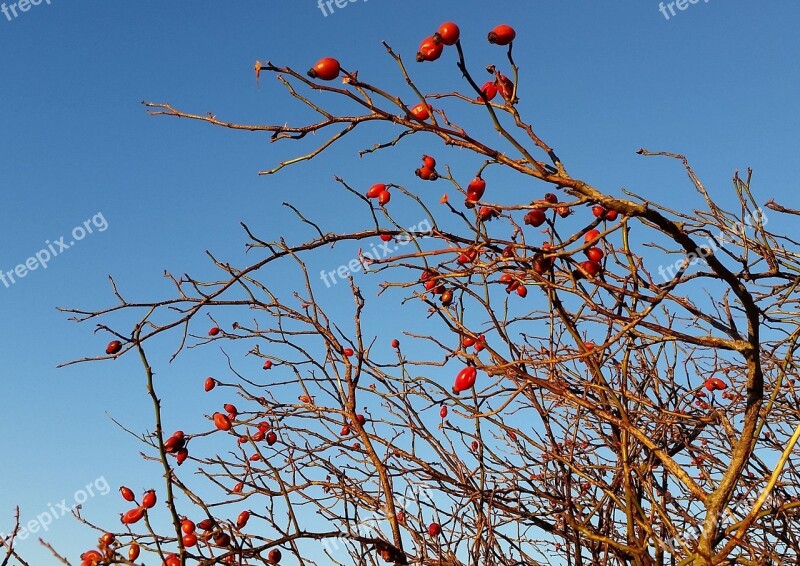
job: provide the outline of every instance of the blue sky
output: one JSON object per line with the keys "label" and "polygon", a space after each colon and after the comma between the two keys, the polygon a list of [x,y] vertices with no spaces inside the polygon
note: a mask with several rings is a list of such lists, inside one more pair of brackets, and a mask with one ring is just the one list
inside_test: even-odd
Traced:
{"label": "blue sky", "polygon": [[[488,27],[507,21],[519,30],[514,54],[523,69],[520,108],[576,175],[613,194],[625,187],[676,208],[700,205],[676,163],[636,156],[638,147],[686,153],[715,197],[730,204],[732,171],[753,167],[755,191],[799,209],[792,172],[798,150],[800,75],[796,27],[800,6],[792,0],[698,2],[667,20],[653,1],[494,2],[357,0],[325,17],[312,0],[171,3],[50,0],[8,19],[0,13],[0,188],[2,192],[0,270],[7,272],[86,221],[101,218],[107,224],[9,287],[0,283],[0,409],[4,416],[4,464],[0,468],[0,533],[10,528],[12,507],[19,503],[27,520],[103,477],[112,491],[84,503],[87,515],[112,521],[123,508],[115,489],[124,482],[141,491],[158,473],[137,458],[138,443],[109,421],[113,416],[137,431],[148,427],[150,414],[139,367],[133,359],[55,369],[60,362],[100,353],[109,338],[92,334],[93,326],[71,324],[56,306],[98,308],[114,304],[107,277],[112,274],[126,296],[139,299],[168,296],[170,290],[162,272],[212,274],[204,250],[233,261],[243,260],[242,220],[269,239],[282,235],[298,241],[308,234],[279,203],[288,200],[334,231],[352,227],[353,218],[331,178],[337,173],[356,186],[368,186],[395,162],[440,148],[431,140],[419,140],[394,154],[358,160],[357,150],[383,139],[366,130],[308,166],[288,169],[273,177],[256,175],[304,145],[270,145],[264,135],[216,129],[200,123],[148,116],[139,101],[169,102],[182,109],[247,123],[280,122],[300,117],[272,80],[256,85],[251,69],[256,58],[304,70],[323,55],[334,55],[369,81],[401,89],[401,81],[379,42],[386,39],[410,63],[419,41],[445,19],[459,22],[467,56],[477,69],[502,57],[484,42]],[[200,427],[201,377],[223,366],[218,352],[210,350],[164,365],[176,336],[160,340],[153,354],[164,385],[172,426]],[[54,523],[46,537],[58,548],[73,555],[91,544],[94,537],[65,516]],[[414,77],[434,90],[458,84],[451,53],[436,65],[412,66]],[[19,549],[36,564],[50,563],[32,539]],[[354,248],[317,260],[320,269],[334,267],[354,254]],[[479,161],[441,151],[454,166],[475,167]],[[420,220],[409,210],[408,223]]]}

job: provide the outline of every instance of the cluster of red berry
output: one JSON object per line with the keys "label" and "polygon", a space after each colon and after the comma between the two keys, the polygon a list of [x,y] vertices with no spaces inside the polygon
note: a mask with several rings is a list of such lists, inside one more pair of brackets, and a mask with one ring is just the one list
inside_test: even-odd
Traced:
{"label": "cluster of red berry", "polygon": [[[442,23],[434,34],[423,39],[419,46],[416,56],[417,62],[434,61],[440,58],[445,46],[451,46],[459,43],[460,33],[460,28],[453,22]],[[481,89],[481,96],[477,99],[489,101],[493,99],[498,92],[508,101],[512,100],[514,88],[513,82],[497,71],[495,81],[486,82]],[[332,57],[323,57],[307,71],[307,75],[313,79],[329,81],[335,80],[342,71],[340,62]],[[488,33],[488,41],[493,44],[504,46],[512,43],[516,36],[515,30],[507,24],[502,24],[497,26]],[[425,103],[420,103],[410,108],[410,115],[421,122],[430,119],[430,107]],[[261,69],[261,65],[257,63],[256,72],[257,78]]]}
{"label": "cluster of red berry", "polygon": [[[231,542],[230,536],[219,528],[216,520],[208,518],[196,524],[190,519],[183,517],[180,524],[182,536],[181,541],[184,548],[191,548],[196,546],[199,540],[221,548],[229,547]],[[115,550],[114,545],[116,538],[112,533],[105,533],[99,540],[99,550],[91,550],[84,552],[81,556],[82,561],[80,566],[96,566],[103,561],[109,561],[113,559]],[[121,520],[126,525],[134,524],[144,517],[146,510],[154,507],[157,500],[155,490],[148,490],[143,496],[141,504],[122,515]],[[248,523],[252,513],[246,509],[238,515],[234,524],[237,530],[243,529]],[[128,548],[128,559],[131,563],[139,558],[141,548],[137,542],[132,542]],[[164,558],[163,566],[179,566],[182,562],[175,553],[169,553]],[[278,564],[281,559],[281,551],[276,548],[269,552],[267,559],[269,564]],[[124,500],[136,503],[134,494],[128,487],[122,486],[119,491]],[[202,532],[199,538],[197,532],[198,527]]]}
{"label": "cluster of red berry", "polygon": [[434,158],[428,155],[423,155],[422,158],[423,166],[415,170],[415,175],[424,180],[434,181],[438,179],[439,175],[436,171],[436,162]]}
{"label": "cluster of red berry", "polygon": [[[148,510],[154,508],[157,502],[156,490],[148,490],[143,494],[141,502],[137,504],[135,495],[129,487],[122,486],[119,491],[125,501],[134,502],[138,505],[121,515],[121,522],[126,525],[134,524],[142,519]],[[116,560],[114,555],[119,548],[114,533],[104,533],[99,540],[98,549],[88,550],[81,555],[81,566],[96,566],[101,563]],[[138,558],[140,553],[139,544],[134,541],[128,546],[128,559],[131,563]],[[171,554],[165,557],[164,565],[175,566],[181,564],[175,554]]]}
{"label": "cluster of red berry", "polygon": [[378,183],[370,187],[366,194],[367,198],[372,199],[377,199],[379,204],[382,206],[384,206],[390,202],[391,196],[390,192],[388,190],[386,185],[382,183]]}

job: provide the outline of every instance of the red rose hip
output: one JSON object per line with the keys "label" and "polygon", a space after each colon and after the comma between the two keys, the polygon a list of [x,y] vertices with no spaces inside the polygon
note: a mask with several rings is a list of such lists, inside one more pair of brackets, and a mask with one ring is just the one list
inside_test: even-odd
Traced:
{"label": "red rose hip", "polygon": [[338,60],[330,57],[326,57],[319,60],[307,73],[308,76],[312,78],[317,78],[328,81],[333,80],[338,76],[341,69]]}
{"label": "red rose hip", "polygon": [[510,26],[505,24],[502,24],[495,27],[488,35],[488,41],[493,44],[504,46],[510,44],[515,39],[516,33],[514,29]]}
{"label": "red rose hip", "polygon": [[438,30],[433,36],[433,40],[438,43],[442,43],[449,46],[455,44],[458,40],[460,36],[460,28],[453,22],[445,22],[439,26]]}

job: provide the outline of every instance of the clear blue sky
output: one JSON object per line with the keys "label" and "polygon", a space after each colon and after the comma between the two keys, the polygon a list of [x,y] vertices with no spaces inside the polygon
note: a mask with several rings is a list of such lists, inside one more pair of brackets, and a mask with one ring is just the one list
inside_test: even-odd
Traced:
{"label": "clear blue sky", "polygon": [[[789,207],[800,208],[793,168],[798,156],[800,81],[797,1],[701,0],[667,20],[654,0],[576,0],[569,2],[495,2],[358,0],[325,17],[312,0],[171,3],[46,0],[10,21],[0,12],[1,99],[0,110],[1,271],[7,272],[93,216],[98,230],[7,288],[0,282],[0,410],[3,416],[3,462],[0,466],[0,532],[7,532],[15,503],[29,520],[101,477],[111,486],[111,494],[88,499],[85,515],[109,524],[124,509],[115,489],[124,482],[138,491],[159,481],[157,471],[137,459],[138,444],[108,420],[113,416],[135,430],[145,430],[150,416],[139,366],[133,358],[56,370],[57,363],[101,352],[109,338],[92,334],[92,326],[70,324],[55,306],[98,308],[114,303],[106,277],[113,274],[124,294],[139,299],[167,296],[163,271],[210,274],[204,249],[236,262],[241,259],[244,237],[237,223],[244,220],[266,238],[303,236],[281,202],[289,200],[334,230],[346,229],[352,220],[331,179],[338,173],[360,187],[385,174],[386,158],[357,160],[355,150],[381,140],[366,135],[311,163],[268,178],[255,175],[294,148],[270,146],[263,135],[215,129],[199,123],[147,116],[139,101],[170,102],[183,109],[244,122],[291,121],[295,114],[271,80],[256,87],[251,69],[256,58],[305,69],[322,55],[333,55],[374,82],[398,85],[396,71],[378,42],[385,39],[410,62],[419,41],[445,19],[457,20],[474,68],[502,58],[485,43],[485,34],[495,23],[513,23],[519,31],[515,54],[524,71],[521,108],[558,152],[573,174],[615,194],[623,186],[677,208],[697,204],[684,176],[674,163],[635,156],[637,147],[686,153],[714,195],[731,203],[730,179],[735,169],[755,168],[754,187],[764,200],[773,196]],[[223,365],[215,350],[180,359],[168,368],[162,363],[175,337],[160,342],[153,359],[165,381],[171,427],[201,428],[200,379]],[[73,558],[96,538],[65,516],[52,525],[46,539]],[[456,85],[458,76],[450,53],[437,65],[412,67],[416,78],[434,85]],[[51,563],[31,538],[19,546],[35,565]],[[400,156],[414,156],[437,145],[422,141],[400,149]],[[464,158],[451,153],[454,166]]]}

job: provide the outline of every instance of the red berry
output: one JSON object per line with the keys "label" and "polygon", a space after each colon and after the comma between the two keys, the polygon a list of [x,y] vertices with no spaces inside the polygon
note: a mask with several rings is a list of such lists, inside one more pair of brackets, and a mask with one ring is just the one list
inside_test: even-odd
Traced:
{"label": "red berry", "polygon": [[584,240],[586,243],[593,242],[599,239],[600,235],[599,231],[595,229],[594,229],[587,231],[584,237]]}
{"label": "red berry", "polygon": [[602,266],[598,262],[587,260],[579,264],[581,268],[588,276],[593,278],[599,274],[602,270]]}
{"label": "red berry", "polygon": [[343,351],[344,355],[348,357],[353,356],[354,354],[354,350],[351,348],[345,348]]}
{"label": "red berry", "polygon": [[274,445],[277,441],[277,436],[275,432],[271,431],[267,433],[266,439],[269,446],[270,446]]}
{"label": "red berry", "polygon": [[184,534],[190,534],[195,532],[196,526],[194,522],[188,519],[183,519],[181,523],[181,529]]}
{"label": "red berry", "polygon": [[140,548],[137,542],[133,542],[129,548],[128,555],[129,561],[134,562],[139,556],[140,552]]}
{"label": "red berry", "polygon": [[524,222],[526,225],[530,225],[534,227],[538,227],[545,223],[546,219],[546,215],[544,211],[539,209],[533,209],[526,214],[524,218]]}
{"label": "red berry", "polygon": [[486,187],[486,183],[483,179],[479,177],[475,177],[469,184],[467,188],[467,199],[471,201],[479,201],[482,197],[485,191]]}
{"label": "red berry", "polygon": [[268,555],[268,559],[269,563],[274,564],[278,564],[280,561],[282,557],[280,550],[276,549],[272,549],[269,553]]}
{"label": "red berry", "polygon": [[378,199],[378,203],[382,206],[386,205],[390,200],[391,199],[391,195],[389,191],[388,190],[384,190],[379,194]]}
{"label": "red berry", "polygon": [[182,465],[183,462],[187,459],[189,454],[188,449],[184,448],[182,448],[177,452],[176,457],[176,462],[178,466]]}
{"label": "red berry", "polygon": [[467,366],[458,373],[455,380],[453,388],[453,392],[457,394],[473,387],[475,383],[477,375],[477,370],[471,366]]}
{"label": "red berry", "polygon": [[428,532],[430,536],[434,537],[438,536],[441,532],[441,528],[439,524],[435,522],[432,522],[428,527]]}
{"label": "red berry", "polygon": [[132,524],[138,522],[144,515],[145,511],[144,507],[140,506],[132,509],[126,512],[121,518],[121,522],[124,524]]}
{"label": "red berry", "polygon": [[501,45],[507,45],[515,39],[516,33],[514,29],[510,26],[505,24],[502,24],[495,27],[488,35],[488,41],[493,44]]}
{"label": "red berry", "polygon": [[391,234],[381,234],[380,237],[381,240],[385,242],[391,241],[393,237]]}
{"label": "red berry", "polygon": [[372,185],[368,191],[367,190],[366,196],[371,199],[373,198],[377,198],[381,193],[387,189],[386,185],[382,183]]}
{"label": "red berry", "polygon": [[197,538],[196,534],[192,533],[188,533],[183,535],[182,539],[184,547],[190,548],[195,546],[197,543]]}
{"label": "red berry", "polygon": [[214,423],[217,429],[225,431],[230,430],[232,425],[231,420],[228,415],[218,412],[213,414],[213,419]]}
{"label": "red berry", "polygon": [[307,73],[309,77],[328,81],[337,78],[341,70],[339,62],[335,59],[330,57],[325,57],[317,62]]}
{"label": "red berry", "polygon": [[607,213],[606,209],[602,206],[600,205],[596,205],[592,207],[592,211],[593,215],[597,218],[604,219]]}
{"label": "red berry", "polygon": [[208,392],[212,390],[216,385],[217,384],[215,379],[211,377],[207,377],[204,384],[204,388],[206,392]]}
{"label": "red berry", "polygon": [[114,355],[120,352],[122,348],[122,344],[119,340],[115,340],[108,343],[106,350],[107,355]]}
{"label": "red berry", "polygon": [[563,205],[556,208],[556,211],[560,217],[565,218],[572,214],[572,210],[567,206],[563,206]]}
{"label": "red berry", "polygon": [[215,326],[210,329],[209,328],[208,335],[211,336],[215,336],[220,333],[220,328],[216,326]]}
{"label": "red berry", "polygon": [[473,262],[478,258],[478,252],[474,248],[470,248],[459,254],[457,259],[457,263],[461,265],[465,265]]}
{"label": "red berry", "polygon": [[[496,86],[493,81],[487,81],[480,89],[487,101],[490,101],[496,97],[498,91]],[[478,100],[481,100],[480,96]]]}
{"label": "red berry", "polygon": [[366,417],[362,414],[357,414],[355,418],[355,420],[359,425],[363,427],[366,423]]}
{"label": "red berry", "polygon": [[411,113],[417,120],[421,121],[425,121],[430,117],[430,113],[426,104],[420,103],[411,108]]}
{"label": "red berry", "polygon": [[603,251],[597,247],[591,247],[585,251],[587,258],[592,261],[599,263],[603,259],[604,255]]}
{"label": "red berry", "polygon": [[534,271],[539,274],[542,275],[550,270],[553,266],[553,259],[545,256],[538,252],[534,257],[532,266]]}
{"label": "red berry", "polygon": [[500,215],[498,210],[492,207],[485,206],[480,208],[478,213],[478,217],[480,221],[487,222]]}
{"label": "red berry", "polygon": [[173,435],[167,439],[164,443],[164,448],[166,452],[172,454],[177,452],[182,449],[185,443],[185,439],[182,432],[180,437]]}
{"label": "red berry", "polygon": [[442,419],[446,418],[448,413],[448,409],[447,406],[442,406],[440,410],[440,416]]}
{"label": "red berry", "polygon": [[233,487],[232,491],[233,493],[237,493],[237,494],[242,492],[244,486],[243,482],[239,482]]}
{"label": "red berry", "polygon": [[135,501],[135,496],[132,490],[125,486],[121,486],[119,489],[122,497],[127,501],[131,502]]}
{"label": "red berry", "polygon": [[525,286],[524,285],[520,285],[520,286],[516,288],[516,292],[521,298],[525,298],[527,295],[527,290]]}
{"label": "red berry", "polygon": [[557,204],[558,202],[558,198],[555,194],[551,193],[547,193],[544,195],[544,199],[547,203],[552,204]]}
{"label": "red berry", "polygon": [[443,51],[443,44],[435,41],[433,36],[429,36],[422,41],[418,49],[416,57],[417,62],[430,61],[434,61],[440,57]]}
{"label": "red berry", "polygon": [[349,426],[348,425],[344,425],[341,430],[340,432],[340,436],[348,436],[351,434],[351,430]]}
{"label": "red berry", "polygon": [[238,410],[235,405],[228,403],[223,406],[223,407],[226,412],[230,415],[238,415]]}
{"label": "red berry", "polygon": [[607,210],[606,212],[605,219],[612,222],[616,220],[618,216],[618,212],[614,210]]}
{"label": "red berry", "polygon": [[436,165],[436,162],[434,158],[428,155],[423,155],[422,158],[423,164],[425,167],[429,167],[430,169],[434,169]]}
{"label": "red berry", "polygon": [[453,293],[451,289],[447,289],[441,293],[440,299],[443,306],[448,306],[452,303],[453,299]]}
{"label": "red berry", "polygon": [[209,531],[214,528],[215,524],[216,526],[216,521],[208,518],[203,520],[197,524],[197,527],[204,531]]}
{"label": "red berry", "polygon": [[143,495],[142,502],[142,507],[149,509],[155,506],[157,499],[156,494],[154,490],[149,490]]}
{"label": "red berry", "polygon": [[80,557],[84,562],[95,565],[101,560],[102,560],[103,556],[99,551],[95,550],[89,550],[80,555]]}
{"label": "red berry", "polygon": [[214,544],[218,547],[225,547],[229,546],[230,542],[230,536],[225,533],[219,532],[213,536]]}
{"label": "red berry", "polygon": [[243,511],[238,515],[236,525],[237,529],[241,529],[245,527],[250,517],[250,511]]}
{"label": "red berry", "polygon": [[391,343],[391,346],[396,349],[397,348],[399,348],[400,344],[399,340],[395,339],[393,339]]}
{"label": "red berry", "polygon": [[453,22],[445,22],[439,26],[438,30],[433,36],[434,41],[438,43],[440,42],[449,46],[455,44],[458,40],[460,36],[460,31],[458,26]]}
{"label": "red berry", "polygon": [[419,177],[424,180],[434,181],[438,179],[438,175],[432,167],[424,166],[415,170],[415,175]]}
{"label": "red berry", "polygon": [[706,380],[705,385],[706,389],[710,391],[723,390],[727,388],[727,386],[725,382],[718,378],[713,377]]}

